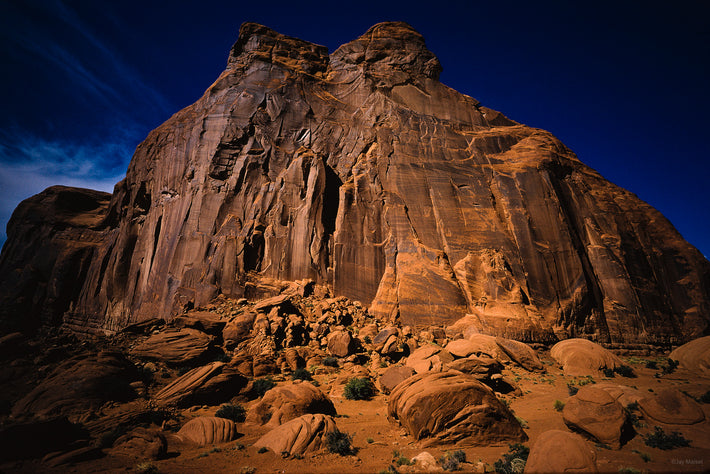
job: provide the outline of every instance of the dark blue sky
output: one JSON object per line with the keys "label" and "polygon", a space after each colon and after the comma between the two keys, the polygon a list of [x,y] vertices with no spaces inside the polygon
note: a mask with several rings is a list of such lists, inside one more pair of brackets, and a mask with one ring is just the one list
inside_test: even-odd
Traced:
{"label": "dark blue sky", "polygon": [[356,2],[350,7],[332,2],[149,1],[41,0],[0,0],[0,83],[3,93],[0,133],[0,242],[5,240],[4,225],[18,201],[57,183],[109,190],[123,175],[134,148],[149,132],[181,108],[195,101],[222,71],[241,22],[257,21],[286,34],[328,46],[331,51],[365,32],[375,22],[403,19],[421,32],[443,66],[441,81],[522,123],[552,131],[585,162],[613,182],[628,189],[663,212],[689,241],[710,257],[710,219],[708,141],[710,126],[710,23],[705,2],[565,1]]}

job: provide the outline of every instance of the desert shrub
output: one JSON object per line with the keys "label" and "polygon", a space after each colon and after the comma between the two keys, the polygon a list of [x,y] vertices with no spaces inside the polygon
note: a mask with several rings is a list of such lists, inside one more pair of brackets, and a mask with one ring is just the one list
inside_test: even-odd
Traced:
{"label": "desert shrub", "polygon": [[341,455],[342,456],[353,454],[352,441],[352,436],[336,429],[336,430],[327,434],[327,443],[329,452]]}
{"label": "desert shrub", "polygon": [[303,368],[297,368],[291,375],[292,380],[304,380],[308,381],[312,380],[312,375],[307,369]]}
{"label": "desert shrub", "polygon": [[509,452],[503,455],[503,458],[496,461],[494,465],[495,472],[505,474],[516,474],[523,473],[524,469],[529,453],[529,448],[519,443],[509,444]]}
{"label": "desert shrub", "polygon": [[271,377],[266,377],[254,380],[252,389],[254,393],[255,393],[257,397],[262,397],[265,393],[276,385]]}
{"label": "desert shrub", "polygon": [[563,410],[565,405],[565,403],[559,400],[555,400],[554,404],[553,406],[555,410],[559,412]]}
{"label": "desert shrub", "polygon": [[150,462],[142,462],[137,465],[135,469],[137,473],[142,474],[156,474],[159,472],[157,467],[153,464]]}
{"label": "desert shrub", "polygon": [[348,381],[344,388],[344,395],[346,399],[355,400],[368,400],[375,394],[375,386],[369,378],[364,377],[362,378],[353,378]]}
{"label": "desert shrub", "polygon": [[669,358],[667,359],[667,363],[662,369],[662,373],[665,374],[670,374],[674,372],[677,368],[679,364],[679,362]]}
{"label": "desert shrub", "polygon": [[239,423],[244,421],[246,416],[246,411],[242,405],[238,404],[224,404],[216,411],[215,416],[218,417],[228,419],[233,421]]}
{"label": "desert shrub", "polygon": [[370,336],[368,335],[364,337],[363,341],[367,344],[372,344],[372,340]]}
{"label": "desert shrub", "polygon": [[637,376],[634,371],[630,366],[626,365],[622,365],[615,368],[614,371],[618,374],[623,377],[630,378],[636,378]]}
{"label": "desert shrub", "polygon": [[453,452],[446,452],[442,455],[440,459],[440,463],[443,469],[447,471],[457,471],[461,469],[461,464],[466,462],[466,453],[462,450],[457,450]]}
{"label": "desert shrub", "polygon": [[640,428],[644,426],[640,421],[639,417],[636,413],[639,407],[638,402],[632,402],[627,405],[624,409],[627,417],[628,422],[632,424],[636,428]]}
{"label": "desert shrub", "polygon": [[592,376],[585,376],[587,377],[577,380],[577,385],[582,386],[584,386],[588,384],[594,384],[596,383],[593,378]]}
{"label": "desert shrub", "polygon": [[330,356],[326,356],[322,361],[322,365],[330,367],[338,367],[338,360],[336,357]]}
{"label": "desert shrub", "polygon": [[690,441],[684,438],[682,434],[676,431],[666,434],[661,427],[656,426],[654,432],[644,436],[644,441],[647,446],[657,448],[663,450],[669,450],[681,447],[686,447],[690,446]]}
{"label": "desert shrub", "polygon": [[708,391],[707,391],[702,395],[699,397],[699,401],[703,403],[710,403],[710,390]]}
{"label": "desert shrub", "polygon": [[410,460],[410,459],[398,452],[400,451],[394,449],[393,454],[393,463],[397,465],[398,466],[407,465],[411,465],[415,463]]}
{"label": "desert shrub", "polygon": [[657,362],[655,361],[650,360],[645,363],[645,367],[649,369],[657,370],[658,368]]}

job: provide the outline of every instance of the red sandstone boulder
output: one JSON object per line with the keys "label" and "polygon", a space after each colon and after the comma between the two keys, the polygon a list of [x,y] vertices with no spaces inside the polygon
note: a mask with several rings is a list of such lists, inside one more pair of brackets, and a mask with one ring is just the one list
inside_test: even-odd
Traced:
{"label": "red sandstone boulder", "polygon": [[334,356],[343,358],[352,354],[356,347],[356,343],[349,331],[343,330],[345,331],[337,331],[333,332],[328,335],[328,344],[327,342],[328,351]]}
{"label": "red sandstone boulder", "polygon": [[260,401],[249,409],[246,418],[246,422],[260,425],[277,426],[302,415],[320,413],[328,415],[335,415],[336,411],[332,401],[319,389],[307,381],[295,381],[289,384],[275,387],[266,392]]}
{"label": "red sandstone boulder", "polygon": [[677,348],[670,353],[669,358],[678,362],[680,368],[686,369],[696,374],[701,375],[706,377],[710,377],[710,336],[706,336],[691,341]]}
{"label": "red sandstone boulder", "polygon": [[382,392],[388,394],[400,383],[412,376],[416,373],[412,367],[404,366],[391,366],[379,377],[379,385]]}
{"label": "red sandstone boulder", "polygon": [[444,365],[453,361],[453,356],[445,349],[433,344],[428,344],[417,349],[408,356],[406,362],[406,366],[413,368],[419,374],[427,372],[439,372],[444,369]]}
{"label": "red sandstone boulder", "polygon": [[501,442],[525,441],[527,437],[519,423],[510,411],[494,394],[492,390],[473,377],[457,372],[452,371],[435,373],[429,372],[413,376],[398,385],[391,393],[388,405],[388,415],[397,420],[411,436],[418,440],[424,440],[425,444],[446,443],[474,446],[481,446]]}
{"label": "red sandstone boulder", "polygon": [[598,441],[615,449],[619,449],[621,444],[622,431],[626,422],[626,415],[621,405],[610,395],[605,391],[592,386],[585,386],[566,402],[563,411],[564,422],[573,429],[584,432]]}
{"label": "red sandstone boulder", "polygon": [[131,350],[131,354],[135,357],[158,360],[175,365],[188,364],[196,361],[204,357],[213,347],[213,338],[201,331],[193,329],[170,329],[151,336]]}
{"label": "red sandstone boulder", "polygon": [[700,405],[693,399],[676,389],[672,388],[666,388],[639,400],[639,407],[645,416],[658,422],[667,424],[688,425],[699,423],[705,420],[704,412]]}
{"label": "red sandstone boulder", "polygon": [[531,449],[524,470],[526,474],[538,473],[542,474],[553,473],[580,473],[597,472],[596,457],[594,450],[590,448],[582,437],[576,434],[558,430],[549,430],[540,435]]}
{"label": "red sandstone boulder", "polygon": [[498,337],[494,341],[511,360],[527,370],[535,372],[545,372],[544,366],[533,349],[526,344],[515,340]]}
{"label": "red sandstone boulder", "polygon": [[266,448],[278,454],[299,455],[318,452],[327,447],[329,433],[333,433],[337,431],[336,423],[331,416],[320,414],[307,414],[291,420],[271,430],[256,441],[253,447]]}
{"label": "red sandstone boulder", "polygon": [[623,362],[615,355],[598,344],[584,339],[575,338],[562,341],[554,345],[550,351],[550,355],[557,363],[561,365],[565,374],[569,376],[577,376],[598,375],[603,368],[614,369],[623,365]]}
{"label": "red sandstone boulder", "polygon": [[239,394],[242,389],[247,385],[248,380],[238,372],[237,367],[220,362],[213,362],[204,366],[198,367],[189,371],[169,384],[153,396],[153,400],[160,405],[176,405],[182,407],[186,407],[199,403],[219,404],[226,401]]}
{"label": "red sandstone boulder", "polygon": [[201,446],[212,444],[218,444],[231,441],[237,436],[237,427],[235,422],[224,418],[202,416],[193,419],[189,421],[178,431],[177,435],[180,439],[194,443]]}

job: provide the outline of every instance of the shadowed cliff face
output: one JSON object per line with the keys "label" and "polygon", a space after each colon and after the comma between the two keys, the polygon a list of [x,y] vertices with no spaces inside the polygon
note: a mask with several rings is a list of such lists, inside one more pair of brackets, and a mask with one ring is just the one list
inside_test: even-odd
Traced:
{"label": "shadowed cliff face", "polygon": [[[420,35],[405,23],[381,23],[329,55],[326,48],[278,34],[262,25],[244,23],[224,71],[197,102],[174,115],[138,147],[124,179],[116,187],[104,220],[99,244],[94,245],[65,321],[72,328],[116,330],[132,322],[158,316],[169,317],[187,306],[199,306],[219,294],[243,296],[247,275],[289,280],[308,278],[331,285],[336,294],[363,301],[377,317],[414,325],[449,324],[464,316],[482,332],[531,341],[581,336],[605,342],[671,343],[707,334],[710,315],[710,264],[655,210],[579,162],[573,153],[548,132],[521,125],[438,82],[441,66]],[[5,273],[24,264],[11,232],[0,265]],[[12,298],[13,286],[3,282],[2,298]],[[46,248],[50,244],[32,241],[28,248]],[[10,226],[27,226],[16,218]]]}

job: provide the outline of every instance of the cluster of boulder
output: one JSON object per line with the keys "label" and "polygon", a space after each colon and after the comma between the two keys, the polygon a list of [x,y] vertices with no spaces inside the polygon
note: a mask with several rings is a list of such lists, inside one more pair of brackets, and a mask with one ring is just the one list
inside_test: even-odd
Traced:
{"label": "cluster of boulder", "polygon": [[[531,346],[515,340],[446,328],[432,327],[417,331],[392,321],[376,321],[362,305],[342,297],[332,298],[325,289],[306,280],[282,285],[275,293],[255,300],[218,298],[203,308],[188,311],[170,321],[150,320],[133,325],[103,342],[102,351],[82,353],[56,364],[34,388],[12,404],[8,425],[0,430],[0,439],[25,440],[45,430],[48,422],[68,441],[59,444],[48,442],[43,449],[16,450],[14,456],[44,459],[54,465],[100,456],[102,451],[137,452],[158,459],[166,454],[169,446],[186,443],[199,446],[228,442],[238,438],[241,422],[263,434],[253,445],[288,457],[325,450],[329,436],[339,432],[335,399],[343,397],[346,384],[354,378],[369,379],[386,398],[388,418],[423,446],[442,445],[479,446],[527,441],[524,427],[503,399],[524,395],[505,367],[535,375],[548,371]],[[582,387],[565,402],[562,418],[571,431],[550,431],[537,438],[526,471],[534,472],[583,467],[594,470],[595,457],[585,444],[584,438],[618,449],[633,435],[628,406],[638,407],[639,415],[660,424],[697,424],[706,418],[695,400],[673,388],[648,394],[630,387],[606,382]],[[570,338],[551,347],[550,355],[568,377],[588,376],[623,367],[621,359],[594,342]],[[248,405],[242,420],[217,417],[216,407],[226,403]],[[684,348],[678,348],[679,361],[694,370],[707,362],[694,351],[684,358]],[[316,374],[332,374],[330,385],[322,387],[307,379]],[[547,455],[556,445],[566,446],[564,457]],[[17,344],[17,337],[6,338],[9,344]],[[200,416],[188,414],[202,406]],[[174,413],[187,414],[187,422]]]}

